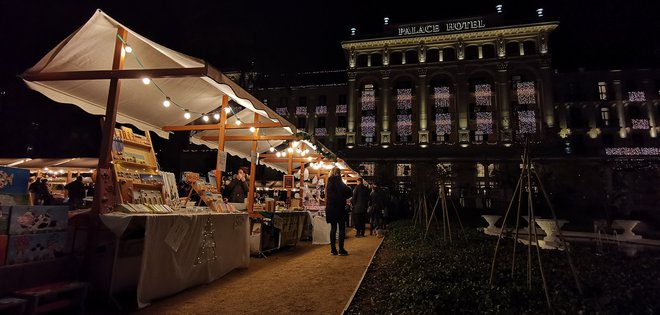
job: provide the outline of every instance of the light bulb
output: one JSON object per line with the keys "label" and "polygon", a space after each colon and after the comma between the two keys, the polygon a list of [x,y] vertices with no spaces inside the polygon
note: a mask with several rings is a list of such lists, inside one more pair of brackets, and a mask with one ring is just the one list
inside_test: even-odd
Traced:
{"label": "light bulb", "polygon": [[297,147],[299,144],[299,142],[297,141],[293,141],[292,144],[293,147]]}
{"label": "light bulb", "polygon": [[275,152],[275,148],[271,147],[269,148],[271,149],[267,149],[271,151],[269,152]]}
{"label": "light bulb", "polygon": [[287,148],[287,151],[290,153],[294,152],[293,151],[293,149],[294,148],[291,147]]}
{"label": "light bulb", "polygon": [[231,108],[229,107],[225,107],[224,112],[225,110],[225,113],[229,114],[231,112]]}
{"label": "light bulb", "polygon": [[171,101],[169,97],[165,97],[167,98],[163,101],[163,106],[167,108],[168,107],[170,107],[171,103]]}
{"label": "light bulb", "polygon": [[215,113],[213,116],[215,120],[219,120],[220,118],[220,114],[219,113]]}
{"label": "light bulb", "polygon": [[209,120],[209,116],[207,115],[203,115],[202,119],[204,120],[202,121],[208,122]]}
{"label": "light bulb", "polygon": [[147,85],[150,84],[151,81],[150,78],[146,78],[146,77],[142,79],[143,84]]}
{"label": "light bulb", "polygon": [[237,120],[236,123],[236,125],[241,125],[242,122],[239,120]]}
{"label": "light bulb", "polygon": [[132,47],[130,45],[126,44],[125,45],[125,50],[127,53],[131,53],[132,51]]}
{"label": "light bulb", "polygon": [[255,127],[250,127],[249,130],[250,132],[254,133],[256,129]]}
{"label": "light bulb", "polygon": [[281,152],[277,152],[276,155],[276,157],[281,157]]}
{"label": "light bulb", "polygon": [[191,118],[191,115],[189,111],[187,110],[185,110],[184,117],[184,118],[189,119]]}

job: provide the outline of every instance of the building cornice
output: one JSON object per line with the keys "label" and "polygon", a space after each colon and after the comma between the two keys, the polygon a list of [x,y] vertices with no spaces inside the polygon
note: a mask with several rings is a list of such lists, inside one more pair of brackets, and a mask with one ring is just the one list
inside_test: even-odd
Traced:
{"label": "building cornice", "polygon": [[355,40],[342,42],[342,49],[349,50],[353,49],[357,51],[372,50],[380,50],[386,47],[393,49],[405,47],[416,47],[421,44],[427,47],[440,46],[455,42],[462,40],[466,45],[475,42],[496,40],[500,37],[512,39],[528,37],[531,35],[535,36],[541,33],[547,33],[553,31],[559,24],[559,22],[545,22],[547,23],[531,24],[516,26],[506,26],[486,29],[478,31],[470,31],[421,36],[393,37],[389,37]]}

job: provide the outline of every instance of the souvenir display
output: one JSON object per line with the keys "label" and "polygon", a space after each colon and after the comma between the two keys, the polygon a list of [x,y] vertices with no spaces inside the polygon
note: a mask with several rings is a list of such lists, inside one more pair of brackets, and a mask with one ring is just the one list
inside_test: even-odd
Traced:
{"label": "souvenir display", "polygon": [[66,244],[67,232],[56,232],[54,233],[26,234],[22,235],[10,235],[8,243],[7,250],[6,264],[9,265],[40,261],[52,259],[63,255]]}
{"label": "souvenir display", "polygon": [[53,232],[66,230],[67,226],[69,206],[65,205],[51,206],[12,206],[9,225],[9,234],[14,235]]}

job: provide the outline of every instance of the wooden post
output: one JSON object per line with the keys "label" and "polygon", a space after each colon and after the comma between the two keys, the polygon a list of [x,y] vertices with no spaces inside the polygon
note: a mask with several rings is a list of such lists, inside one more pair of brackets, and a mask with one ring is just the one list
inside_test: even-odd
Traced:
{"label": "wooden post", "polygon": [[220,170],[220,164],[221,156],[224,150],[225,127],[227,116],[225,109],[228,105],[228,97],[226,94],[222,96],[222,103],[220,113],[220,120],[218,124],[218,129],[219,133],[218,140],[218,150],[216,164],[216,186],[219,194],[221,190],[222,180],[222,170]]}
{"label": "wooden post", "polygon": [[[293,152],[289,152],[291,153],[288,153],[288,173],[289,175],[293,175]],[[287,190],[287,201],[290,201],[292,197],[292,190],[293,189],[289,188]],[[284,150],[288,150],[288,147],[287,149]]]}
{"label": "wooden post", "polygon": [[[250,176],[248,198],[248,206],[247,204],[248,213],[251,214],[253,213],[254,199],[255,184],[256,170],[256,164],[258,160],[257,155],[257,141],[259,133],[259,128],[255,128],[255,130],[253,133],[254,140],[252,140],[251,155]],[[253,121],[255,124],[259,119],[259,115],[255,111]]]}

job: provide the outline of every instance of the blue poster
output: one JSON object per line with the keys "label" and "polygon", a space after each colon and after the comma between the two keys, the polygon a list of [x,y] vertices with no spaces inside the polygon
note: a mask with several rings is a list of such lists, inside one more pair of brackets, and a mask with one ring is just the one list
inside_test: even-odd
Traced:
{"label": "blue poster", "polygon": [[24,169],[8,167],[0,167],[0,194],[22,195],[26,195],[28,191],[29,169]]}

